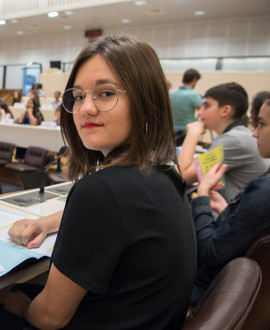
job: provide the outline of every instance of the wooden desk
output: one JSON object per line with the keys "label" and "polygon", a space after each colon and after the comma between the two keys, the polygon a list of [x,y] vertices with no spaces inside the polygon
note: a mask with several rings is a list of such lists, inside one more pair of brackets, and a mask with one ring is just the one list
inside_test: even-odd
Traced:
{"label": "wooden desk", "polygon": [[[55,116],[54,111],[53,109],[44,109],[40,108],[40,110],[43,116],[45,121],[53,122],[55,120]],[[12,106],[9,107],[9,108],[12,113],[14,117],[14,120],[18,119],[22,113],[24,113],[26,110],[26,108],[19,108]]]}
{"label": "wooden desk", "polygon": [[54,128],[37,126],[14,124],[11,125],[7,124],[0,124],[0,141],[12,143],[19,147],[27,148],[30,146],[35,146],[42,147],[49,150],[49,151],[58,152],[59,150],[64,144],[61,133],[60,128]]}
{"label": "wooden desk", "polygon": [[[13,283],[22,283],[30,280],[48,271],[49,267],[50,259],[46,258],[38,261],[34,265],[28,266],[24,268],[12,273],[12,272],[0,277],[0,289],[1,289]],[[2,198],[9,197],[22,193],[20,192],[15,192],[13,193],[9,193],[0,195],[0,209],[1,209],[19,214],[24,217],[34,219],[39,217],[33,212],[29,212],[29,209],[21,207],[14,208],[11,204],[3,203]],[[45,190],[58,189],[69,184],[66,183],[62,184],[58,184],[46,187]],[[32,190],[23,191],[22,194],[26,194],[33,191],[36,191],[36,189],[30,189]],[[63,204],[62,210],[65,204],[63,201],[62,206]],[[51,212],[53,214],[53,208]]]}

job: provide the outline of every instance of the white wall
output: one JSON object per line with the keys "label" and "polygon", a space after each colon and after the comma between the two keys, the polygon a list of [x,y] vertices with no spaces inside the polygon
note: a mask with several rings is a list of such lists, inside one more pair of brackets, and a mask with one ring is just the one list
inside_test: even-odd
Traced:
{"label": "white wall", "polygon": [[[156,50],[160,58],[204,57],[229,56],[241,56],[270,55],[270,15],[253,17],[237,18],[185,23],[170,23],[161,25],[132,27],[124,26],[104,31],[104,34],[122,32],[126,32],[137,35],[149,42]],[[0,48],[0,65],[9,64],[35,62],[42,63],[43,69],[50,68],[50,60],[60,60],[63,62],[69,62],[74,60],[82,47],[88,41],[84,36],[84,31],[81,30],[72,32],[68,31],[54,35],[45,35],[46,31],[42,31],[42,37],[24,37],[2,41]],[[15,88],[17,88],[16,75],[14,75],[15,83]]]}
{"label": "white wall", "polygon": [[[195,57],[224,56],[237,56],[270,55],[270,15],[263,16],[240,18],[184,23],[170,23],[162,25],[151,26],[129,27],[114,28],[104,31],[105,34],[120,32],[127,32],[138,35],[147,41],[154,47],[161,58]],[[42,31],[42,37],[29,38],[22,36],[22,37],[1,42],[0,53],[0,64],[8,64],[34,62],[41,62],[44,68],[49,68],[49,60],[72,61],[76,56],[81,48],[87,41],[83,30],[52,35],[46,35],[46,31]]]}

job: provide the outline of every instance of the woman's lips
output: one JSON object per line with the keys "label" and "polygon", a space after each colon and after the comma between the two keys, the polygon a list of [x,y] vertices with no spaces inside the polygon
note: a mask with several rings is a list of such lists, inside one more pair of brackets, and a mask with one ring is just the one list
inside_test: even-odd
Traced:
{"label": "woman's lips", "polygon": [[83,124],[83,128],[87,128],[91,129],[92,128],[96,128],[101,126],[103,126],[96,123],[90,122],[88,122]]}

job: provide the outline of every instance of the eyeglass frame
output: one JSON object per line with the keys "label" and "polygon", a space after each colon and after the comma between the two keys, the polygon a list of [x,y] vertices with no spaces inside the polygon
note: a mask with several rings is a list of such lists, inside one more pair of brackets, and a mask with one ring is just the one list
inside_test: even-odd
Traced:
{"label": "eyeglass frame", "polygon": [[[65,106],[63,101],[63,97],[66,92],[69,91],[73,90],[81,92],[84,97],[83,102],[85,101],[86,96],[86,92],[90,92],[92,93],[92,97],[93,103],[98,110],[102,112],[105,112],[113,110],[117,105],[118,103],[120,93],[126,93],[126,90],[123,90],[117,89],[115,85],[111,84],[102,84],[98,86],[92,91],[90,90],[86,90],[82,91],[81,89],[77,88],[70,88],[64,91],[63,95],[62,96],[62,103],[63,107],[69,114],[78,113],[83,105],[83,103],[81,106],[79,110],[70,112]],[[104,85],[113,87],[117,93],[117,99],[116,103],[111,109],[105,110],[101,110],[96,104],[96,99],[93,95],[93,93],[94,91]]]}

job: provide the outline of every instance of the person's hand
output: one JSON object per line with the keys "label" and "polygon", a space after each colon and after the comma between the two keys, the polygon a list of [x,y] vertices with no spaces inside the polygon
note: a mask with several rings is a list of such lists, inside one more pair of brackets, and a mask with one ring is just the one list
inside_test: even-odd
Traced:
{"label": "person's hand", "polygon": [[210,191],[215,187],[222,177],[226,171],[227,167],[227,165],[220,162],[219,162],[210,169],[204,176],[198,187],[197,192],[199,196],[209,196]]}
{"label": "person's hand", "polygon": [[29,107],[28,107],[26,111],[27,111],[28,114],[32,114],[33,112],[33,108]]}
{"label": "person's hand", "polygon": [[211,208],[219,214],[228,206],[227,201],[223,198],[219,192],[212,190],[209,194],[210,200],[210,204]]}
{"label": "person's hand", "polygon": [[198,136],[198,137],[205,132],[204,123],[200,121],[195,121],[188,124],[187,123],[186,130],[186,134],[192,134]]}
{"label": "person's hand", "polygon": [[48,231],[45,225],[41,222],[37,220],[25,219],[15,222],[14,225],[9,229],[8,233],[11,239],[17,243],[21,245],[25,245],[28,249],[34,248],[38,248],[43,241],[46,237],[48,233]]}
{"label": "person's hand", "polygon": [[6,296],[4,301],[3,304],[4,309],[20,317],[25,317],[27,309],[28,309],[31,302],[31,300],[28,296],[23,293],[19,291],[15,292],[10,291]]}

